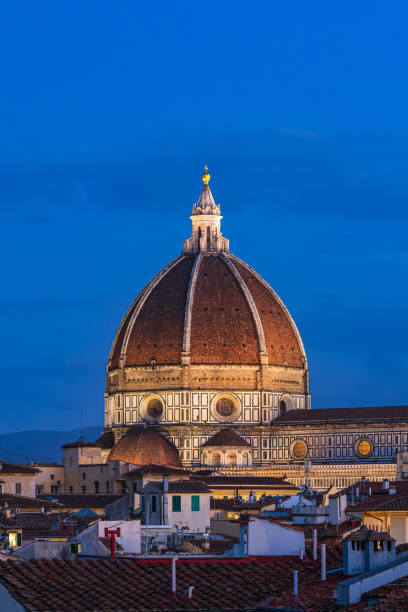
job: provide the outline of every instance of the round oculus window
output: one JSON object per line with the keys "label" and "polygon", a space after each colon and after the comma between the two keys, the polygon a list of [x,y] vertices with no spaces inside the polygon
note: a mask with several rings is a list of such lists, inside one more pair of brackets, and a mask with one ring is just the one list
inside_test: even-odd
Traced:
{"label": "round oculus window", "polygon": [[291,454],[294,459],[299,460],[303,459],[306,457],[308,450],[306,443],[302,440],[296,440],[292,443],[291,450]]}
{"label": "round oculus window", "polygon": [[147,414],[152,418],[158,420],[160,419],[163,413],[163,406],[160,400],[155,398],[153,398],[148,402],[147,409]]}
{"label": "round oculus window", "polygon": [[217,401],[216,406],[216,410],[219,415],[223,417],[228,417],[232,415],[235,409],[235,406],[232,400],[228,398],[222,398]]}
{"label": "round oculus window", "polygon": [[372,454],[373,446],[371,440],[367,438],[363,438],[363,439],[358,440],[355,447],[356,454],[362,458],[368,457]]}

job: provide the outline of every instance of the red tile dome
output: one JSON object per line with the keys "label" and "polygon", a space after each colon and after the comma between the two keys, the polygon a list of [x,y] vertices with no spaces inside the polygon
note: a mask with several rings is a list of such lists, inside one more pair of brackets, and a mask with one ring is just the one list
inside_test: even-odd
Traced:
{"label": "red tile dome", "polygon": [[113,447],[108,456],[108,460],[118,460],[136,465],[146,465],[150,464],[179,468],[181,464],[180,458],[177,449],[168,439],[153,428],[145,427],[137,427],[129,430],[125,436]]}
{"label": "red tile dome", "polygon": [[184,254],[169,264],[142,290],[127,312],[120,325],[112,346],[108,367],[112,370],[118,368],[122,357],[124,367],[135,366],[182,364],[182,355],[188,357],[191,364],[221,364],[254,365],[266,362],[273,365],[301,368],[305,367],[305,353],[299,333],[287,309],[278,296],[260,276],[246,264],[232,254],[219,252],[211,253]]}

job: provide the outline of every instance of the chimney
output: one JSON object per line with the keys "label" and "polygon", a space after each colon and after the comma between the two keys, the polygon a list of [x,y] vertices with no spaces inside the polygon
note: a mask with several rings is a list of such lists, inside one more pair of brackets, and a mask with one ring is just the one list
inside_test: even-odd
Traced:
{"label": "chimney", "polygon": [[171,586],[172,594],[175,595],[176,593],[176,562],[178,559],[177,557],[173,557],[171,561],[172,561],[171,576]]}
{"label": "chimney", "polygon": [[293,590],[294,596],[297,596],[298,594],[298,570],[294,570],[293,573]]}
{"label": "chimney", "polygon": [[168,482],[168,477],[164,476],[163,479],[163,522],[164,526],[169,524],[168,513],[168,489],[169,491]]}
{"label": "chimney", "polygon": [[313,529],[313,560],[317,560],[317,529]]}
{"label": "chimney", "polygon": [[324,581],[326,580],[326,545],[322,543],[321,548],[321,580]]}

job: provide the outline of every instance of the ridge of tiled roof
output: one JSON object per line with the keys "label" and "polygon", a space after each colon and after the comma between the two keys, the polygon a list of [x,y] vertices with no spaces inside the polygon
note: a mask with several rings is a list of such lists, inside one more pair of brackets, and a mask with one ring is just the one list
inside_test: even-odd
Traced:
{"label": "ridge of tiled roof", "polygon": [[273,486],[277,488],[285,489],[298,490],[297,486],[285,480],[273,477],[265,476],[237,476],[219,475],[215,476],[209,475],[200,475],[194,474],[193,476],[195,480],[199,480],[204,482],[209,486],[228,486],[228,485],[237,487],[241,486],[256,487]]}
{"label": "ridge of tiled roof", "polygon": [[176,468],[162,465],[150,464],[145,465],[136,467],[132,469],[124,475],[150,474],[164,474],[162,475],[170,474],[168,475],[184,474],[187,476],[191,474],[191,472],[187,470],[180,468]]}
{"label": "ridge of tiled roof", "polygon": [[[96,520],[95,517],[91,517],[87,516],[83,517],[69,511],[61,512],[50,511],[46,513],[38,512],[22,512],[12,517],[1,517],[1,526],[5,528],[14,527],[21,528],[24,530],[39,530],[64,529],[70,532],[73,528],[77,532],[88,526],[92,522]],[[56,510],[62,506],[59,504],[54,504]],[[42,505],[44,505],[42,500]]]}
{"label": "ridge of tiled roof", "polygon": [[68,539],[71,537],[71,533],[69,530],[61,529],[27,529],[23,528],[22,532],[23,536],[23,540],[28,540],[42,538],[42,539],[55,538],[64,538]]}
{"label": "ridge of tiled roof", "polygon": [[215,498],[211,497],[211,503],[210,505],[211,509],[224,510],[228,510],[237,512],[245,510],[251,510],[259,509],[277,501],[273,496],[268,496],[264,498],[254,502],[239,501],[233,498],[227,499]]}
{"label": "ridge of tiled roof", "polygon": [[96,507],[103,507],[123,497],[123,495],[115,494],[74,494],[54,494],[37,498],[43,500],[49,498],[55,499],[63,506],[68,508],[73,507],[89,508]]}
{"label": "ridge of tiled roof", "polygon": [[332,408],[326,409],[313,409],[291,410],[281,415],[274,420],[274,424],[301,423],[335,422],[340,421],[369,421],[408,420],[408,406],[379,406],[375,407]]}
{"label": "ridge of tiled roof", "polygon": [[364,510],[393,510],[397,511],[408,510],[408,492],[402,493],[391,494],[381,494],[368,496],[365,500],[356,504],[349,504],[347,507],[347,511],[356,511],[358,512]]}
{"label": "ridge of tiled roof", "polygon": [[41,507],[48,508],[52,507],[57,509],[62,506],[56,501],[39,498],[34,498],[26,496],[18,495],[14,494],[2,493],[0,496],[0,509],[5,507],[6,502],[9,508],[28,507]]}
{"label": "ridge of tiled roof", "polygon": [[[193,493],[195,492],[200,493],[208,493],[210,492],[208,488],[205,484],[198,481],[192,480],[182,480],[178,481],[170,481],[168,484],[168,493]],[[152,481],[146,485],[143,490],[146,488],[151,487],[161,490],[163,489],[163,483],[160,481]]]}
{"label": "ridge of tiled roof", "polygon": [[99,447],[100,449],[101,445],[97,442],[90,442],[83,440],[79,440],[72,443],[63,444],[60,448],[76,448]]}
{"label": "ridge of tiled roof", "polygon": [[30,473],[34,474],[40,472],[38,468],[26,465],[22,465],[10,463],[5,461],[0,461],[0,476],[2,472],[3,473]]}
{"label": "ridge of tiled roof", "polygon": [[202,443],[201,447],[214,446],[220,446],[243,447],[251,447],[251,445],[235,431],[230,428],[226,428],[228,429],[223,429],[218,432],[203,444]]}
{"label": "ridge of tiled roof", "polygon": [[371,489],[371,495],[389,495],[391,489],[396,489],[398,493],[408,492],[408,481],[389,481],[389,488],[384,490],[382,481],[370,481],[365,479],[354,483],[340,490],[333,494],[329,495],[330,498],[335,498],[340,496],[343,494],[352,495],[356,496],[358,488],[360,498],[362,496],[369,496]]}

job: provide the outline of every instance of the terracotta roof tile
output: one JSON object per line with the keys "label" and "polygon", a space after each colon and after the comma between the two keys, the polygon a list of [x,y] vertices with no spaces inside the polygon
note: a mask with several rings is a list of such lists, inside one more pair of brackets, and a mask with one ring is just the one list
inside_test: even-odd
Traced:
{"label": "terracotta roof tile", "polygon": [[124,437],[120,439],[110,452],[108,458],[110,460],[117,460],[135,465],[145,465],[149,463],[177,468],[181,468],[181,463],[177,448],[163,435],[158,432],[155,428],[151,427],[136,426],[131,428]]}
{"label": "terracotta roof tile", "polygon": [[144,475],[155,474],[168,475],[172,475],[183,474],[187,476],[191,474],[191,472],[185,469],[171,467],[163,465],[148,464],[146,465],[139,466],[129,471],[126,475],[131,476]]}
{"label": "terracotta roof tile", "polygon": [[291,410],[275,419],[274,423],[278,425],[289,423],[316,423],[353,421],[369,421],[408,420],[408,406],[379,406],[377,407],[334,408],[330,409]]}
{"label": "terracotta roof tile", "polygon": [[222,487],[235,489],[244,487],[251,488],[268,488],[285,489],[297,491],[298,487],[282,479],[272,477],[254,476],[250,476],[204,475],[200,475],[194,474],[193,477],[197,480],[204,482],[211,488],[218,488]]}
{"label": "terracotta roof tile", "polygon": [[249,443],[236,432],[233,429],[227,428],[221,430],[218,432],[203,444],[201,445],[202,447],[213,446],[226,446],[239,447],[243,446],[248,447],[252,447]]}
{"label": "terracotta roof tile", "polygon": [[61,505],[55,500],[50,500],[39,498],[34,498],[20,495],[8,494],[4,493],[0,495],[0,509],[3,509],[5,507],[12,508],[31,507],[36,508],[34,507],[54,508],[58,509]]}
{"label": "terracotta roof tile", "polygon": [[44,500],[55,500],[64,507],[68,508],[72,508],[76,507],[81,508],[96,508],[103,507],[121,498],[123,495],[105,494],[52,494],[54,495],[38,497],[38,501],[44,504]]}
{"label": "terracotta roof tile", "polygon": [[35,474],[41,471],[38,468],[26,465],[20,465],[7,462],[3,461],[0,461],[0,478],[2,473],[28,473]]}

